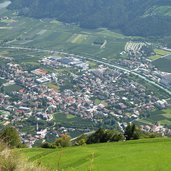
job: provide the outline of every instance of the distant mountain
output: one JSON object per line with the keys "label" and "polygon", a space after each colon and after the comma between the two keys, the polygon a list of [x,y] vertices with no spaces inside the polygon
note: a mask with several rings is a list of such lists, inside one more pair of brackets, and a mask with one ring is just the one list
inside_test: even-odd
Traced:
{"label": "distant mountain", "polygon": [[13,9],[18,10],[20,15],[23,15],[38,18],[55,18],[58,20],[69,23],[73,23],[78,24],[82,27],[87,28],[93,28],[106,27],[110,29],[118,29],[127,35],[150,36],[160,36],[171,35],[171,0],[144,0],[146,1],[138,0],[12,0],[12,3],[9,8]]}

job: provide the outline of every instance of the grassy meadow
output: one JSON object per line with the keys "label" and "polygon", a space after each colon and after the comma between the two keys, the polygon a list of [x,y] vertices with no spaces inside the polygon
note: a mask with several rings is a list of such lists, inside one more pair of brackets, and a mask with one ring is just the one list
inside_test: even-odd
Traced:
{"label": "grassy meadow", "polygon": [[23,149],[19,151],[30,161],[41,164],[53,170],[57,169],[63,171],[89,171],[87,170],[96,171],[138,171],[171,171],[171,139],[167,139],[163,138],[164,139],[151,139],[134,141],[114,143],[97,144],[93,145],[89,145],[78,147],[70,147],[62,149],[40,149],[36,148],[30,149]]}

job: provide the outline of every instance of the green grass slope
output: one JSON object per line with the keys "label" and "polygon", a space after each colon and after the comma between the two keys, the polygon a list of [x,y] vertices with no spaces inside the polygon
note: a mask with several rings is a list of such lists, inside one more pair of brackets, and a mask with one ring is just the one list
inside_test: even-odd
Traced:
{"label": "green grass slope", "polygon": [[85,171],[89,170],[96,171],[171,171],[171,139],[166,139],[158,139],[142,140],[125,142],[113,143],[109,143],[93,145],[88,145],[80,147],[73,147],[62,149],[26,149],[19,151],[32,161],[41,163],[49,168],[67,171],[71,170],[74,171]]}

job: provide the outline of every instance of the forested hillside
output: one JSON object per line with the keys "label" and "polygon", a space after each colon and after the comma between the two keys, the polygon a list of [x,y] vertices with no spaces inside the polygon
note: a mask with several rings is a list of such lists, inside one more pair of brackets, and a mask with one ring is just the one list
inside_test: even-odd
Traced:
{"label": "forested hillside", "polygon": [[19,14],[39,18],[55,18],[61,21],[78,24],[82,27],[87,28],[91,28],[106,27],[110,29],[118,29],[127,35],[153,36],[171,35],[171,0],[148,0],[144,1],[140,0],[82,0],[49,0],[51,1],[43,0],[12,0],[11,9],[15,9],[19,11]]}

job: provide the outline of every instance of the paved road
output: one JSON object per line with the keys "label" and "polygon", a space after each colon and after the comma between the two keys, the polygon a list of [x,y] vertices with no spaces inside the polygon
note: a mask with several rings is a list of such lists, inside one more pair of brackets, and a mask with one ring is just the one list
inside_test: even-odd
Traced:
{"label": "paved road", "polygon": [[164,91],[168,94],[171,95],[171,90],[169,90],[163,86],[157,83],[142,75],[138,73],[137,73],[134,71],[123,68],[123,67],[111,64],[110,64],[106,62],[91,58],[87,57],[84,57],[79,55],[71,54],[63,52],[56,51],[50,50],[41,49],[33,48],[29,48],[19,47],[11,46],[9,47],[0,47],[0,49],[8,48],[9,49],[26,50],[39,52],[52,53],[59,53],[65,55],[72,55],[78,58],[85,59],[96,62],[100,64],[102,64],[108,66],[112,68],[115,68],[122,71],[133,74],[133,75],[137,76],[147,82],[155,86]]}
{"label": "paved road", "polygon": [[111,64],[105,62],[90,58],[86,58],[88,59],[98,63],[104,64],[104,65],[118,69],[124,71],[128,73],[130,73],[134,75],[139,77],[140,78],[153,85],[161,89],[170,95],[171,95],[171,91],[167,89],[161,85],[151,80],[146,77],[135,72],[124,68],[122,67]]}

